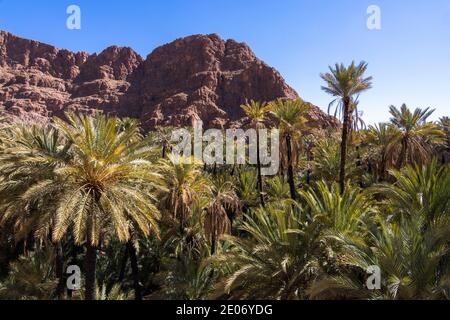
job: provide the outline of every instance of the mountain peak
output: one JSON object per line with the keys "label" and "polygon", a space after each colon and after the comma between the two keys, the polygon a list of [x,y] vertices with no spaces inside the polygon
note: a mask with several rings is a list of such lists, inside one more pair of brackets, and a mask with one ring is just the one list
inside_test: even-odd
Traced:
{"label": "mountain peak", "polygon": [[[130,47],[111,46],[98,54],[76,53],[32,40],[23,39],[4,31],[0,31],[0,106],[10,115],[45,121],[52,116],[62,116],[66,110],[93,113],[99,110],[105,113],[138,118],[147,129],[165,125],[178,126],[190,125],[193,120],[200,119],[209,127],[240,126],[244,115],[240,107],[247,99],[269,101],[279,98],[297,99],[298,94],[288,85],[277,71],[258,59],[248,45],[232,40],[224,40],[218,34],[194,35],[177,39],[154,50],[145,60]],[[320,127],[335,123],[335,119],[327,116],[317,109],[313,113],[320,118]]]}

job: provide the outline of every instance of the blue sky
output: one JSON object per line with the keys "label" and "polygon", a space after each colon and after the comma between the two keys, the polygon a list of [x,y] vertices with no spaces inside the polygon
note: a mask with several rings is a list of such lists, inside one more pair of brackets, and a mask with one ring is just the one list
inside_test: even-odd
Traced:
{"label": "blue sky", "polygon": [[[328,65],[338,62],[349,63],[353,60],[370,62],[368,73],[374,77],[374,88],[360,97],[360,104],[366,123],[372,123],[389,120],[388,107],[392,104],[399,106],[405,102],[411,107],[432,107],[437,109],[433,120],[445,115],[450,116],[450,0],[338,0],[134,0],[120,1],[116,0],[0,0],[0,29],[74,51],[98,52],[113,44],[129,46],[145,56],[158,46],[184,36],[201,33],[217,33],[224,38],[231,38],[247,43],[262,60],[279,70],[289,84],[297,90],[301,96],[326,110],[331,98],[321,91],[322,81],[318,74],[327,71]],[[72,4],[80,5],[82,15],[82,30],[71,30],[66,29],[66,8]],[[382,30],[369,30],[366,26],[368,5],[377,5],[381,8]]]}

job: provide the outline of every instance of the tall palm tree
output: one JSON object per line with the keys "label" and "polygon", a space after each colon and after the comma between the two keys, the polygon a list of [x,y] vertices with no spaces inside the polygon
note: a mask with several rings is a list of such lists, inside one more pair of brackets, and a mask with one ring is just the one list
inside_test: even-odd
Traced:
{"label": "tall palm tree", "polygon": [[413,113],[404,103],[399,110],[394,106],[390,106],[390,114],[392,115],[391,122],[401,130],[401,147],[398,159],[398,169],[407,164],[420,163],[430,158],[433,151],[432,144],[436,139],[441,140],[443,133],[436,124],[426,122],[431,115],[435,111],[429,108],[424,109],[416,108]]}
{"label": "tall palm tree", "polygon": [[257,139],[256,143],[257,155],[258,182],[258,188],[261,204],[264,208],[265,205],[263,193],[263,182],[261,172],[260,146],[259,129],[264,128],[264,124],[267,115],[270,111],[271,106],[264,102],[260,102],[252,100],[241,106],[244,111],[247,117],[251,120],[251,124],[254,129],[256,129],[256,135]]}
{"label": "tall palm tree", "polygon": [[56,178],[41,181],[30,188],[26,193],[27,199],[36,201],[43,197],[52,196],[56,209],[55,225],[52,231],[54,241],[59,241],[71,231],[77,244],[85,243],[86,249],[85,263],[86,267],[85,295],[88,300],[96,300],[96,271],[97,249],[107,236],[116,236],[122,242],[130,241],[132,227],[146,235],[153,233],[158,234],[158,224],[159,212],[155,205],[154,191],[159,187],[160,177],[146,157],[148,148],[147,143],[139,134],[139,128],[136,123],[124,129],[120,128],[118,119],[101,116],[92,117],[67,114],[68,123],[55,119],[56,126],[65,134],[67,140],[71,142],[71,160],[60,168],[55,169]]}
{"label": "tall palm tree", "polygon": [[280,151],[282,161],[286,159],[285,163],[287,164],[288,181],[290,188],[291,197],[294,201],[297,197],[297,193],[294,178],[294,160],[297,160],[301,142],[301,133],[300,129],[302,129],[307,120],[305,116],[306,116],[309,109],[309,105],[300,99],[294,100],[286,100],[278,99],[278,100],[270,104],[273,113],[279,122],[282,141]]}
{"label": "tall palm tree", "polygon": [[322,90],[337,98],[333,100],[330,106],[336,102],[338,102],[337,108],[342,111],[343,122],[341,143],[340,168],[339,183],[341,188],[341,192],[343,192],[345,187],[346,171],[345,172],[346,164],[347,148],[349,129],[352,125],[351,123],[352,116],[355,111],[355,96],[371,88],[372,84],[372,77],[365,78],[364,75],[367,70],[368,65],[365,61],[357,65],[353,61],[350,66],[346,67],[342,64],[336,64],[334,68],[330,67],[330,72],[321,75],[321,78],[326,82],[326,86],[322,86]]}

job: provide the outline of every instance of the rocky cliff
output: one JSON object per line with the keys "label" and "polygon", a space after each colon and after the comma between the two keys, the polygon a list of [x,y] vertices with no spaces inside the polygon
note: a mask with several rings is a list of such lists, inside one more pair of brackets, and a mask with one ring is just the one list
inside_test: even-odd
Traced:
{"label": "rocky cliff", "polygon": [[[194,119],[200,119],[209,127],[239,126],[245,117],[240,106],[247,99],[269,101],[279,98],[297,98],[297,93],[287,85],[279,73],[257,58],[247,45],[233,40],[225,41],[216,35],[196,35],[180,39],[155,49],[145,60],[130,48],[111,46],[99,54],[75,53],[35,41],[20,38],[0,30],[0,105],[8,115],[36,121],[44,121],[53,116],[62,116],[67,110],[93,113],[99,110],[108,114],[138,118],[148,130],[158,125],[171,125],[175,126],[190,125]],[[336,120],[313,107],[310,114],[311,123],[316,127],[337,126]]]}

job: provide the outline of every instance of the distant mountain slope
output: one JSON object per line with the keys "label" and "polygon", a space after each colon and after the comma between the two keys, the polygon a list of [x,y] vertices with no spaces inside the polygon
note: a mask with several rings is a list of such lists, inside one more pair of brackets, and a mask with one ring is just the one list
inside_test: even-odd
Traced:
{"label": "distant mountain slope", "polygon": [[[207,127],[240,126],[244,116],[240,106],[247,99],[269,101],[279,98],[297,98],[297,93],[287,85],[279,73],[257,58],[247,45],[231,40],[224,41],[217,35],[195,35],[180,39],[155,49],[145,60],[130,48],[111,46],[99,54],[75,53],[35,41],[20,38],[0,30],[0,102],[7,114],[33,120],[45,120],[53,115],[62,116],[64,111],[71,110],[92,113],[99,109],[106,113],[138,118],[148,130],[158,125],[171,125],[175,126],[190,125],[193,119],[202,119]],[[323,128],[337,125],[336,119],[313,107],[310,116],[313,126]]]}

